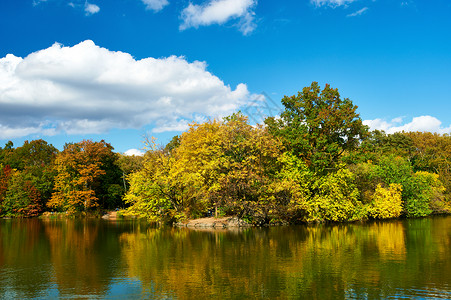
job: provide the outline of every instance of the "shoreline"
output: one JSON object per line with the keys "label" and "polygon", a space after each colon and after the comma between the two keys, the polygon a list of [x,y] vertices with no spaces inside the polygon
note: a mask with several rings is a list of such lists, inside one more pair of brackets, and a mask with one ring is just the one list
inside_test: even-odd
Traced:
{"label": "shoreline", "polygon": [[[171,224],[163,224],[156,222],[148,222],[149,223],[157,224],[157,226],[166,226],[178,228],[183,228],[199,230],[235,230],[247,228],[281,226],[298,225],[300,224],[288,223],[268,224],[258,225],[248,223],[242,219],[240,219],[236,216],[228,216],[226,217],[206,217],[202,218],[185,220],[180,222],[176,222]],[[143,219],[139,219],[132,217],[124,217],[115,210],[110,211],[105,211],[101,214],[93,214],[85,213],[73,215],[62,212],[46,212],[39,216],[33,217],[31,219],[36,218],[44,220],[54,220],[87,218],[88,219],[101,219],[107,221],[136,220],[147,222],[147,221]],[[340,222],[323,222],[301,223],[308,226],[309,225],[330,224],[341,225],[355,223],[378,222],[382,221],[385,222],[406,220],[413,219],[419,219],[431,217],[438,217],[451,216],[451,213],[437,213],[422,217],[410,217],[412,218],[401,217],[385,219],[369,219]],[[29,219],[29,218],[5,217],[0,217],[0,220]]]}
{"label": "shoreline", "polygon": [[209,217],[196,219],[192,219],[185,221],[172,224],[175,227],[200,228],[212,228],[223,229],[225,228],[256,227],[235,216],[231,216],[229,217],[219,217],[221,218]]}

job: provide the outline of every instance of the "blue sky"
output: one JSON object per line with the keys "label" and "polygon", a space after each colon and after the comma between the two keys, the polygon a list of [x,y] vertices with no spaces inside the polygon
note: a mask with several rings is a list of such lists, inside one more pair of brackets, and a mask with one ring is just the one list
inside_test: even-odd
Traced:
{"label": "blue sky", "polygon": [[284,95],[292,95],[314,81],[329,83],[359,107],[358,111],[367,125],[390,132],[403,130],[451,133],[451,1],[381,0],[300,0],[296,1],[208,0],[177,1],[171,0],[0,0],[0,146],[12,139],[16,147],[22,145],[23,141],[42,138],[61,149],[65,142],[77,142],[83,139],[106,140],[119,152],[142,148],[143,134],[155,136],[162,145],[185,129],[190,122],[222,117],[240,109],[254,115],[259,113],[249,108],[256,103],[262,104],[264,94],[271,106],[276,106]]}

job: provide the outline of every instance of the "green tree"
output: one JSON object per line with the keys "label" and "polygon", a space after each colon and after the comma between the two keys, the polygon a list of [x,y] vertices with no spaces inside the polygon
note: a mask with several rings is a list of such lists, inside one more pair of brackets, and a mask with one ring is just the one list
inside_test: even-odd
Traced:
{"label": "green tree", "polygon": [[56,156],[59,151],[52,145],[41,139],[38,140],[25,141],[23,145],[14,149],[10,149],[5,155],[3,159],[3,163],[10,165],[13,169],[23,170],[27,167],[34,167],[38,168],[49,165],[53,162]]}
{"label": "green tree", "polygon": [[5,165],[7,164],[4,160],[7,155],[13,150],[13,147],[14,145],[12,141],[8,141],[5,145],[4,148],[0,147],[0,163],[3,163]]}
{"label": "green tree", "polygon": [[443,193],[445,189],[439,179],[438,175],[427,172],[414,172],[412,165],[407,158],[391,155],[381,156],[378,161],[374,163],[370,162],[360,164],[354,167],[354,172],[357,178],[356,182],[363,198],[363,202],[369,204],[373,201],[375,192],[378,186],[387,189],[393,184],[399,184],[402,188],[402,214],[408,217],[415,217],[426,216],[432,213],[434,210],[438,212],[449,211],[449,206],[444,199]]}
{"label": "green tree", "polygon": [[332,89],[327,83],[322,92],[317,82],[313,82],[310,87],[305,87],[297,96],[283,97],[282,104],[286,107],[279,119],[272,117],[266,119],[265,123],[274,135],[282,137],[287,149],[304,159],[309,167],[320,172],[334,169],[339,157],[347,150],[353,150],[368,133],[367,127],[363,125],[359,116],[356,112],[357,108],[348,98],[341,99],[337,89]]}
{"label": "green tree", "polygon": [[177,136],[174,136],[168,144],[164,147],[164,151],[168,152],[169,153],[173,150],[177,148],[179,146],[181,141],[180,136],[176,135]]}
{"label": "green tree", "polygon": [[355,164],[365,162],[369,160],[376,161],[381,157],[385,155],[392,155],[405,157],[411,159],[415,152],[415,146],[412,138],[404,133],[399,132],[391,134],[387,134],[383,131],[375,130],[370,132],[368,137],[353,151],[347,152],[342,160],[349,164]]}
{"label": "green tree", "polygon": [[37,140],[25,141],[22,147],[12,148],[12,142],[4,154],[3,161],[4,165],[8,165],[22,173],[33,186],[38,189],[41,199],[42,205],[45,206],[46,201],[50,199],[53,188],[54,178],[56,174],[53,168],[53,163],[59,151],[52,145],[41,139]]}
{"label": "green tree", "polygon": [[11,176],[7,191],[2,204],[2,215],[10,217],[31,217],[38,216],[43,210],[44,206],[41,199],[41,195],[38,189],[34,186],[33,182],[35,179],[32,174],[22,171],[14,170],[11,174]]}
{"label": "green tree", "polygon": [[94,186],[95,193],[99,200],[99,205],[103,208],[109,209],[116,208],[123,206],[123,197],[126,189],[123,186],[123,178],[122,180],[123,173],[117,163],[120,156],[120,154],[113,152],[113,147],[109,144],[105,142],[105,146],[106,151],[101,156],[101,165],[100,167],[105,173],[99,176],[97,183]]}
{"label": "green tree", "polygon": [[116,164],[119,168],[121,173],[122,185],[124,191],[128,191],[129,185],[127,181],[127,177],[131,174],[138,171],[142,170],[144,162],[144,156],[142,156],[118,154],[118,159],[116,160]]}
{"label": "green tree", "polygon": [[445,193],[446,201],[451,203],[451,136],[448,134],[441,134],[426,132],[411,132],[407,133],[403,133],[408,137],[411,138],[413,142],[415,150],[411,159],[413,166],[416,171],[425,171],[438,174],[441,181],[446,189]]}

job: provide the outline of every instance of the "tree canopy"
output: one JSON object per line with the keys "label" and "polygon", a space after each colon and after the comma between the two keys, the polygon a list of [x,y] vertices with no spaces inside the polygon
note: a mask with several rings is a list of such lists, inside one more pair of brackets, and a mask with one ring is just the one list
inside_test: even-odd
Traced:
{"label": "tree canopy", "polygon": [[290,97],[286,96],[281,100],[285,110],[281,113],[280,118],[270,117],[264,121],[273,135],[282,137],[284,143],[288,149],[301,158],[314,170],[320,172],[334,169],[342,152],[355,149],[361,140],[368,136],[368,128],[364,125],[356,111],[357,107],[347,98],[341,99],[339,92],[327,84],[322,91],[317,82],[313,82],[310,87],[306,87],[296,95]]}

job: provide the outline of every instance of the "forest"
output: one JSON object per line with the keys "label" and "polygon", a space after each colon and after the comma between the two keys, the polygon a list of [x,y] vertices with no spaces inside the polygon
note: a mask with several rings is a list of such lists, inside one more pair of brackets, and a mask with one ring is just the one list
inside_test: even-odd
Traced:
{"label": "forest", "polygon": [[165,146],[160,145],[153,139],[146,139],[146,153],[142,156],[128,156],[115,152],[112,146],[104,141],[83,140],[77,143],[67,143],[61,152],[43,139],[28,141],[18,148],[10,141],[0,148],[0,217],[36,217],[48,212],[74,216],[100,213],[120,207],[119,215],[146,219],[150,222],[169,223],[208,216],[236,216],[254,225],[286,224],[320,222],[344,222],[362,220],[421,217],[433,214],[446,214],[451,212],[451,135],[426,132],[399,132],[391,134],[376,130],[371,132],[363,123],[351,99],[341,97],[338,90],[326,85],[323,89],[315,82],[295,95],[281,99],[284,109],[280,116],[266,118],[263,124],[251,125],[247,117],[240,112],[219,120],[214,119],[203,123],[191,123],[188,130],[175,137]]}

